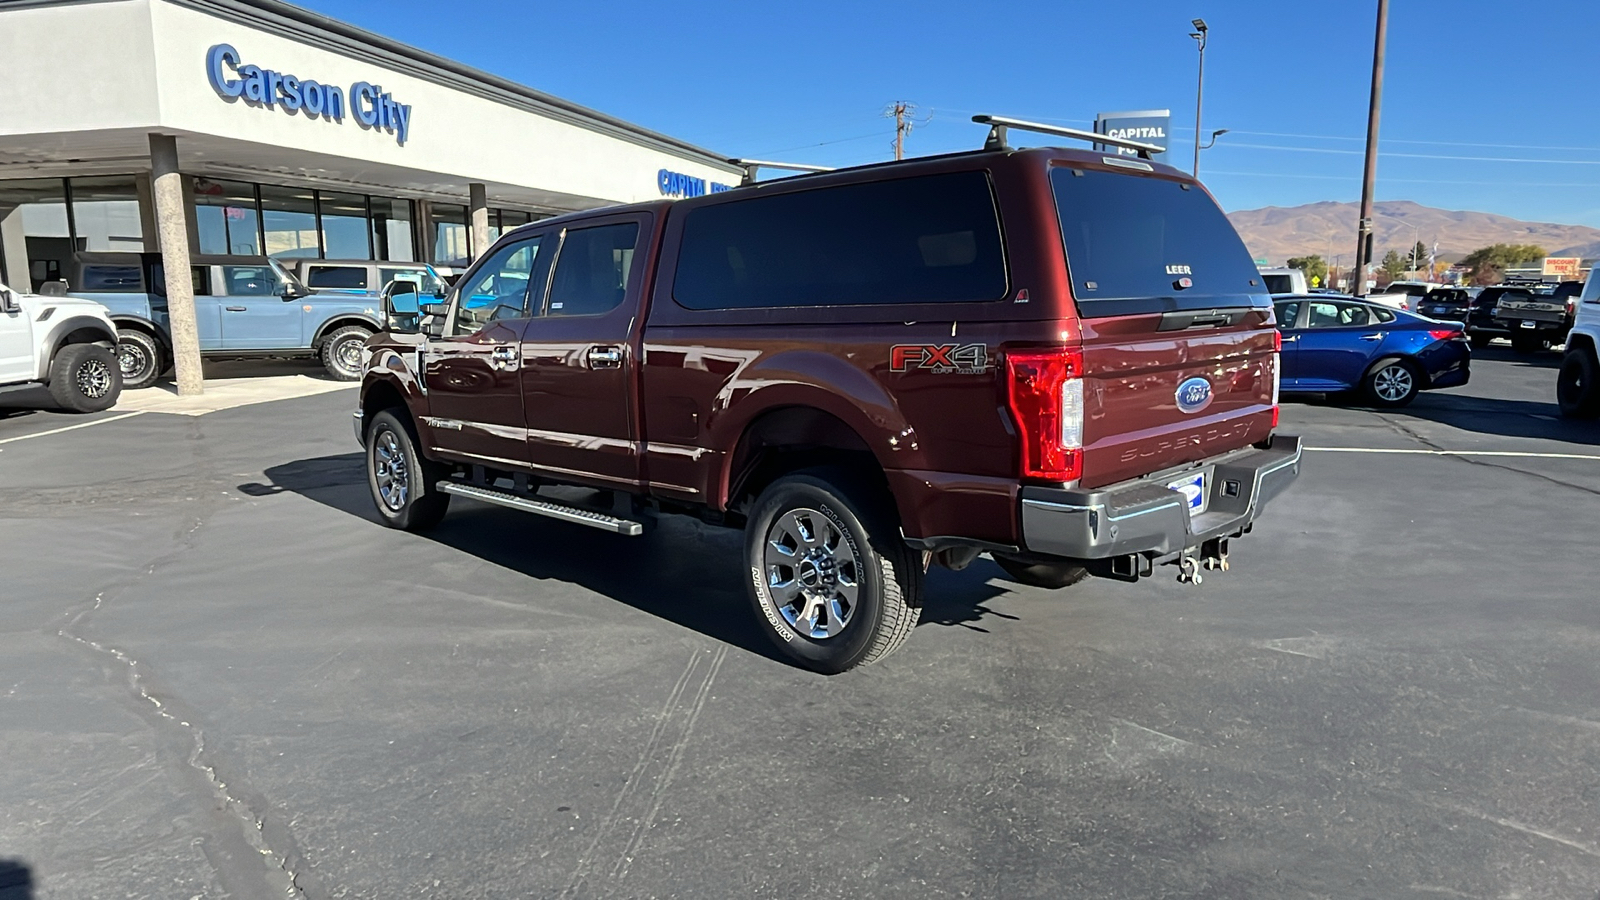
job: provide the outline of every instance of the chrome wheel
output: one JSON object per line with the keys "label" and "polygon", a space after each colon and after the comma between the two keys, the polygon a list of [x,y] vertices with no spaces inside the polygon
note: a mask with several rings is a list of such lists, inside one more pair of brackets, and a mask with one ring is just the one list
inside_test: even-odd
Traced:
{"label": "chrome wheel", "polygon": [[787,623],[802,635],[814,639],[826,639],[840,634],[849,624],[857,609],[860,586],[860,564],[852,544],[839,525],[822,512],[807,508],[789,510],[777,517],[766,534],[764,560],[768,587],[776,609]]}
{"label": "chrome wheel", "polygon": [[125,379],[136,380],[144,373],[150,362],[144,348],[130,343],[119,343],[117,349],[118,366]]}
{"label": "chrome wheel", "polygon": [[83,396],[92,400],[102,399],[110,393],[113,383],[111,370],[102,360],[93,358],[83,361],[75,375],[76,386]]}
{"label": "chrome wheel", "polygon": [[379,497],[386,508],[397,513],[404,508],[409,497],[410,465],[397,437],[393,430],[383,429],[376,434],[372,453],[374,477]]}
{"label": "chrome wheel", "polygon": [[361,352],[364,341],[357,339],[344,339],[334,349],[334,357],[337,365],[348,374],[359,376],[361,373]]}
{"label": "chrome wheel", "polygon": [[1415,379],[1410,369],[1400,363],[1394,363],[1383,368],[1374,375],[1373,390],[1379,398],[1387,402],[1397,402],[1409,396],[1415,388]]}

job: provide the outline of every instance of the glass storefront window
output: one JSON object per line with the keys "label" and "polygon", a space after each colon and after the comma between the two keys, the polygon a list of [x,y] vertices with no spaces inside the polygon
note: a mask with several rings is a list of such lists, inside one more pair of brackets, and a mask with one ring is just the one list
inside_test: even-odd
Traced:
{"label": "glass storefront window", "polygon": [[199,252],[205,254],[262,256],[260,241],[261,222],[253,184],[197,177],[193,181],[196,223],[199,236]]}
{"label": "glass storefront window", "polygon": [[[13,217],[19,217],[24,247],[3,247],[10,287],[21,289],[36,287],[46,281],[59,280],[68,269],[72,251],[66,205],[64,180],[59,179],[0,180],[0,218],[11,226],[6,232],[15,234]],[[15,271],[25,265],[25,271]]]}
{"label": "glass storefront window", "polygon": [[140,252],[145,249],[136,182],[133,176],[72,178],[69,182],[71,192],[76,249],[82,251],[109,251]]}
{"label": "glass storefront window", "polygon": [[315,196],[311,190],[267,185],[260,185],[260,194],[266,255],[274,257],[319,257],[319,243],[316,222]]}
{"label": "glass storefront window", "polygon": [[376,197],[370,197],[372,242],[375,255],[379,260],[402,262],[414,262],[417,258],[413,240],[413,203],[408,200]]}
{"label": "glass storefront window", "polygon": [[497,240],[499,236],[529,222],[531,218],[528,213],[513,210],[499,209],[491,209],[489,217],[489,234],[491,241]]}
{"label": "glass storefront window", "polygon": [[465,206],[436,203],[431,206],[435,238],[432,262],[441,263],[470,258],[471,252]]}
{"label": "glass storefront window", "polygon": [[323,255],[330,259],[372,259],[372,249],[369,243],[370,228],[368,224],[367,199],[365,195],[348,194],[324,191],[318,193],[321,218]]}

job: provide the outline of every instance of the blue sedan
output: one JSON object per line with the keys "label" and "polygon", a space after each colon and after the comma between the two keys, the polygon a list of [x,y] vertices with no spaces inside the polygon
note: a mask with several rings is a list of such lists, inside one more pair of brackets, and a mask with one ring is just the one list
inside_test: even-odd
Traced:
{"label": "blue sedan", "polygon": [[1464,385],[1469,379],[1471,353],[1461,324],[1441,322],[1352,297],[1332,295],[1278,295],[1273,298],[1282,339],[1281,389],[1285,392],[1336,393],[1359,391],[1377,408],[1397,408],[1409,404],[1420,391]]}

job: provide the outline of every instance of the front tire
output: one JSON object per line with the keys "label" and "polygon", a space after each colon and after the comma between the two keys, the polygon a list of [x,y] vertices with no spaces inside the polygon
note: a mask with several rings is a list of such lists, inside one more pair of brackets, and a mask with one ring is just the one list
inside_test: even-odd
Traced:
{"label": "front tire", "polygon": [[153,386],[167,366],[159,341],[146,332],[129,328],[118,329],[117,359],[124,389],[133,390]]}
{"label": "front tire", "polygon": [[444,472],[444,467],[421,457],[417,450],[417,440],[409,424],[392,410],[384,410],[375,416],[367,432],[366,456],[369,487],[381,521],[389,527],[415,532],[425,531],[437,525],[447,512],[450,495],[439,491],[437,485]]}
{"label": "front tire", "polygon": [[99,412],[109,408],[115,404],[123,387],[116,355],[110,349],[94,344],[74,344],[62,348],[52,363],[48,388],[53,399],[63,409],[79,413]]}
{"label": "front tire", "polygon": [[365,327],[352,325],[339,328],[326,338],[321,349],[321,360],[329,375],[338,381],[356,381],[362,378],[362,350],[367,340],[374,333]]}
{"label": "front tire", "polygon": [[1059,563],[1032,563],[1000,555],[993,555],[994,560],[1007,574],[1014,581],[1027,586],[1048,589],[1060,589],[1080,583],[1089,577],[1089,571],[1085,567]]}
{"label": "front tire", "polygon": [[894,526],[887,502],[872,503],[880,496],[841,471],[814,468],[782,477],[767,487],[758,498],[746,526],[746,555],[752,604],[769,637],[783,654],[804,668],[832,675],[883,659],[906,641],[920,618],[922,570]]}
{"label": "front tire", "polygon": [[1557,397],[1561,415],[1568,418],[1590,420],[1600,417],[1600,386],[1597,382],[1600,366],[1593,355],[1582,349],[1575,349],[1566,354],[1558,374]]}
{"label": "front tire", "polygon": [[1421,390],[1422,376],[1414,364],[1398,358],[1388,358],[1371,367],[1363,382],[1364,393],[1373,406],[1388,409],[1399,408],[1410,404]]}

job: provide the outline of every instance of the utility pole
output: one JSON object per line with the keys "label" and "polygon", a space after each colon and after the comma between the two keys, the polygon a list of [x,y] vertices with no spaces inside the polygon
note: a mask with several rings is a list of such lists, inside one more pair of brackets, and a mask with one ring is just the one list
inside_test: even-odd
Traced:
{"label": "utility pole", "polygon": [[1195,31],[1189,36],[1197,41],[1199,50],[1199,63],[1197,83],[1196,120],[1194,142],[1195,146],[1192,173],[1193,177],[1198,178],[1198,168],[1201,145],[1201,116],[1203,96],[1204,53],[1208,36],[1208,27],[1204,20],[1198,18],[1191,21]]}
{"label": "utility pole", "polygon": [[885,115],[892,114],[895,120],[895,132],[894,151],[896,160],[902,160],[904,156],[904,140],[906,135],[910,133],[915,125],[909,116],[916,107],[904,101],[896,101]]}
{"label": "utility pole", "polygon": [[1378,0],[1375,42],[1363,180],[1363,186],[1355,261],[1354,277],[1360,283],[1351,293],[1358,296],[1366,296],[1366,268],[1370,261],[1373,224],[1373,203],[1387,26],[1388,0]]}

